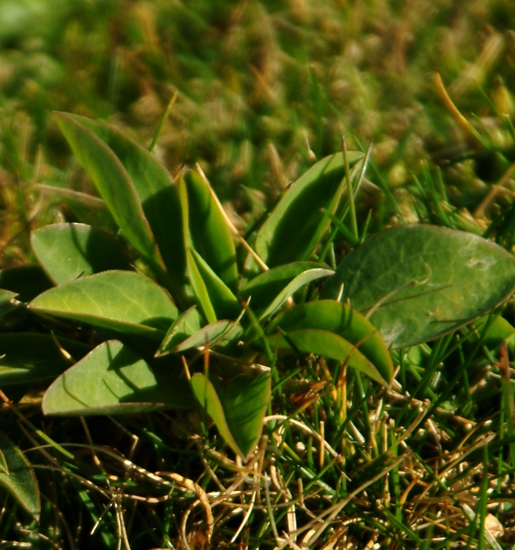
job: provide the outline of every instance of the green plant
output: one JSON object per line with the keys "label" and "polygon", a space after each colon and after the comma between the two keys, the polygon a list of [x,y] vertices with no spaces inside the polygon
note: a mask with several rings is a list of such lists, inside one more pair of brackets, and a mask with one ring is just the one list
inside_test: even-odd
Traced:
{"label": "green plant", "polygon": [[[5,354],[1,361],[0,386],[21,397],[36,382],[51,381],[41,403],[46,415],[110,415],[148,412],[172,408],[197,410],[197,428],[207,430],[211,421],[232,451],[244,461],[251,456],[261,434],[265,412],[270,409],[273,382],[280,400],[290,371],[310,364],[306,357],[321,357],[336,374],[345,366],[358,369],[383,386],[391,384],[394,366],[391,350],[412,346],[443,336],[492,311],[515,291],[515,259],[501,247],[477,236],[450,229],[424,225],[399,227],[383,231],[349,253],[337,268],[331,263],[335,247],[364,240],[356,223],[354,200],[366,167],[368,155],[345,151],[320,160],[288,189],[243,238],[232,225],[202,172],[183,170],[173,179],[152,154],[108,125],[78,116],[57,112],[56,119],[71,148],[95,184],[119,230],[114,236],[99,228],[77,223],[55,224],[33,231],[31,242],[40,266],[13,268],[0,273],[1,340]],[[8,459],[0,481],[37,517],[37,486],[33,485],[30,504],[14,483],[6,483]],[[31,475],[30,466],[25,463],[25,477]],[[303,388],[302,376],[294,388]]]}

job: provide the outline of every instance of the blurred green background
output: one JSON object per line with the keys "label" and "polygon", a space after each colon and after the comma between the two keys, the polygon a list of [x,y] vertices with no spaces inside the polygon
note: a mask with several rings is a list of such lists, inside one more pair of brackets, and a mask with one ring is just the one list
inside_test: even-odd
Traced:
{"label": "blurred green background", "polygon": [[[385,202],[376,224],[436,220],[416,204],[417,188],[413,176],[422,177],[428,169],[441,184],[442,198],[460,219],[455,224],[480,233],[486,224],[471,215],[515,158],[510,125],[515,106],[511,93],[515,84],[515,11],[510,0],[472,0],[464,3],[435,0],[386,1],[304,0],[245,1],[115,0],[1,0],[0,5],[0,242],[3,266],[25,261],[29,257],[28,229],[59,219],[80,218],[63,194],[52,193],[40,185],[93,192],[51,118],[51,110],[62,110],[108,120],[148,146],[172,96],[179,94],[165,125],[155,152],[173,173],[184,163],[200,163],[218,193],[236,216],[248,217],[253,208],[267,202],[318,158],[339,150],[341,135],[346,134],[350,149],[364,149],[374,139],[373,164],[367,176],[382,192],[371,186],[369,200]],[[459,109],[489,141],[486,147],[479,147],[464,135],[436,92],[434,72],[438,69],[447,90]],[[511,200],[510,185],[495,200]],[[491,218],[496,214],[494,202],[487,214]]]}

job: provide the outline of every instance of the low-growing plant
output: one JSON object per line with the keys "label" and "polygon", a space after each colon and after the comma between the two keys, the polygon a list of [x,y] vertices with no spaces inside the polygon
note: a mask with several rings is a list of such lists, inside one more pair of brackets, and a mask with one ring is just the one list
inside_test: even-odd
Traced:
{"label": "low-growing plant", "polygon": [[[153,154],[107,124],[71,114],[56,113],[56,119],[74,153],[92,179],[119,230],[113,235],[101,228],[79,223],[59,223],[32,232],[32,247],[39,264],[0,271],[1,354],[0,385],[10,396],[23,396],[32,386],[49,381],[41,403],[45,415],[114,415],[157,411],[172,408],[196,410],[197,427],[206,434],[213,423],[228,447],[244,462],[252,455],[261,435],[265,413],[273,410],[272,396],[303,389],[302,369],[308,358],[320,358],[336,379],[345,367],[359,369],[382,387],[391,385],[394,369],[392,350],[412,346],[443,336],[491,312],[515,291],[515,258],[503,248],[476,235],[429,225],[393,227],[366,240],[366,227],[358,231],[354,200],[366,168],[368,154],[344,151],[322,159],[286,189],[259,221],[241,235],[231,222],[201,170],[183,169],[173,178]],[[17,447],[3,434],[0,438],[0,482],[37,518],[40,508],[38,488],[31,467]],[[349,250],[340,265],[335,266],[335,248]],[[489,321],[488,329],[493,338],[503,327]],[[301,376],[294,380],[288,375],[300,365]]]}

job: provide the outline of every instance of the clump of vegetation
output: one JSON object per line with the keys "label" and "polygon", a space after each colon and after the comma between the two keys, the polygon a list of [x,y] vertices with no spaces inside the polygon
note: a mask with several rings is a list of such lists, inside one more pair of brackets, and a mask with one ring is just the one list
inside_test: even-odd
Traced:
{"label": "clump of vegetation", "polygon": [[[3,36],[2,180],[4,269],[0,273],[0,389],[7,410],[2,417],[0,480],[10,505],[2,511],[2,539],[34,545],[129,547],[341,548],[368,545],[414,548],[482,547],[509,548],[513,545],[514,399],[512,378],[514,261],[513,257],[512,154],[515,135],[511,119],[511,10],[501,1],[482,2],[461,9],[425,2],[401,9],[327,4],[250,2],[218,7],[200,1],[194,11],[182,3],[136,2],[123,12],[116,3],[62,2],[54,15],[60,23],[39,34],[23,24]],[[24,18],[44,17],[44,6],[26,1]],[[75,114],[59,113],[49,122],[51,108],[72,110]],[[68,154],[61,132],[85,171]]]}
{"label": "clump of vegetation", "polygon": [[[222,453],[227,445],[237,457],[245,474],[232,489],[239,494],[252,463],[254,492],[247,504],[249,510],[261,488],[269,493],[263,460],[281,461],[286,443],[284,430],[307,406],[292,409],[284,404],[289,394],[317,390],[312,398],[330,397],[332,405],[318,421],[308,411],[303,425],[318,435],[320,465],[332,459],[333,475],[347,476],[348,438],[345,431],[348,401],[346,384],[349,367],[358,371],[354,376],[363,385],[362,373],[387,388],[392,384],[393,364],[404,360],[388,351],[416,346],[450,333],[476,319],[477,336],[498,348],[515,329],[496,315],[481,318],[509,298],[515,290],[515,259],[502,248],[473,234],[427,225],[402,226],[379,234],[349,254],[334,272],[326,261],[342,239],[354,247],[366,238],[358,230],[354,198],[363,179],[367,157],[346,150],[321,160],[291,186],[243,238],[229,220],[202,172],[180,171],[175,182],[153,155],[111,127],[82,117],[57,113],[58,122],[69,143],[98,188],[108,212],[120,230],[118,240],[100,228],[80,223],[53,224],[32,232],[32,246],[41,266],[22,266],[4,270],[3,320],[6,330],[1,336],[5,352],[1,384],[23,393],[35,383],[55,378],[41,398],[45,415],[83,416],[146,413],[170,409],[188,409],[193,416],[183,435],[197,439],[198,453]],[[12,494],[37,520],[41,514],[39,491],[32,468],[6,436],[3,481]],[[336,536],[330,523],[299,525],[294,503],[288,502],[296,523],[286,538],[276,530],[282,520],[269,508],[253,516],[269,520],[268,526],[253,536],[253,544],[284,544],[303,535],[304,547]],[[158,485],[169,485],[168,478],[197,498],[206,510],[201,532],[210,545],[215,527],[226,522],[225,513],[215,519],[213,508],[226,502],[227,487],[216,497],[182,472],[164,471],[146,474]],[[337,517],[348,502],[347,488],[336,505],[331,499],[317,503],[318,518]],[[378,448],[378,461],[398,468],[407,455]],[[363,465],[364,475],[381,484],[390,467],[375,472],[376,459]],[[185,511],[181,525],[182,544],[193,546]],[[77,455],[52,442],[60,457],[79,462]],[[232,540],[247,526],[250,515],[240,506],[244,518]],[[312,476],[296,474],[297,482],[310,484]],[[217,463],[205,466],[214,483]],[[465,346],[469,337],[448,348],[446,353]],[[329,277],[319,292],[314,282]],[[305,504],[315,495],[302,495]],[[209,431],[212,423],[220,437]],[[28,304],[15,299],[21,294]]]}

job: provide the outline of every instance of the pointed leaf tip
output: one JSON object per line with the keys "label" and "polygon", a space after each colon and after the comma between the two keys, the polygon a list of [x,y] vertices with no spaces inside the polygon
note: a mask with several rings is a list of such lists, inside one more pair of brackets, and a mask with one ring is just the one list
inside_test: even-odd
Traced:
{"label": "pointed leaf tip", "polygon": [[191,382],[194,394],[200,404],[215,423],[220,433],[228,445],[245,460],[252,451],[261,435],[264,415],[271,395],[271,379],[269,373],[261,373],[256,376],[240,375],[228,381],[222,381],[215,378],[209,379],[205,375],[197,373],[192,377]]}

